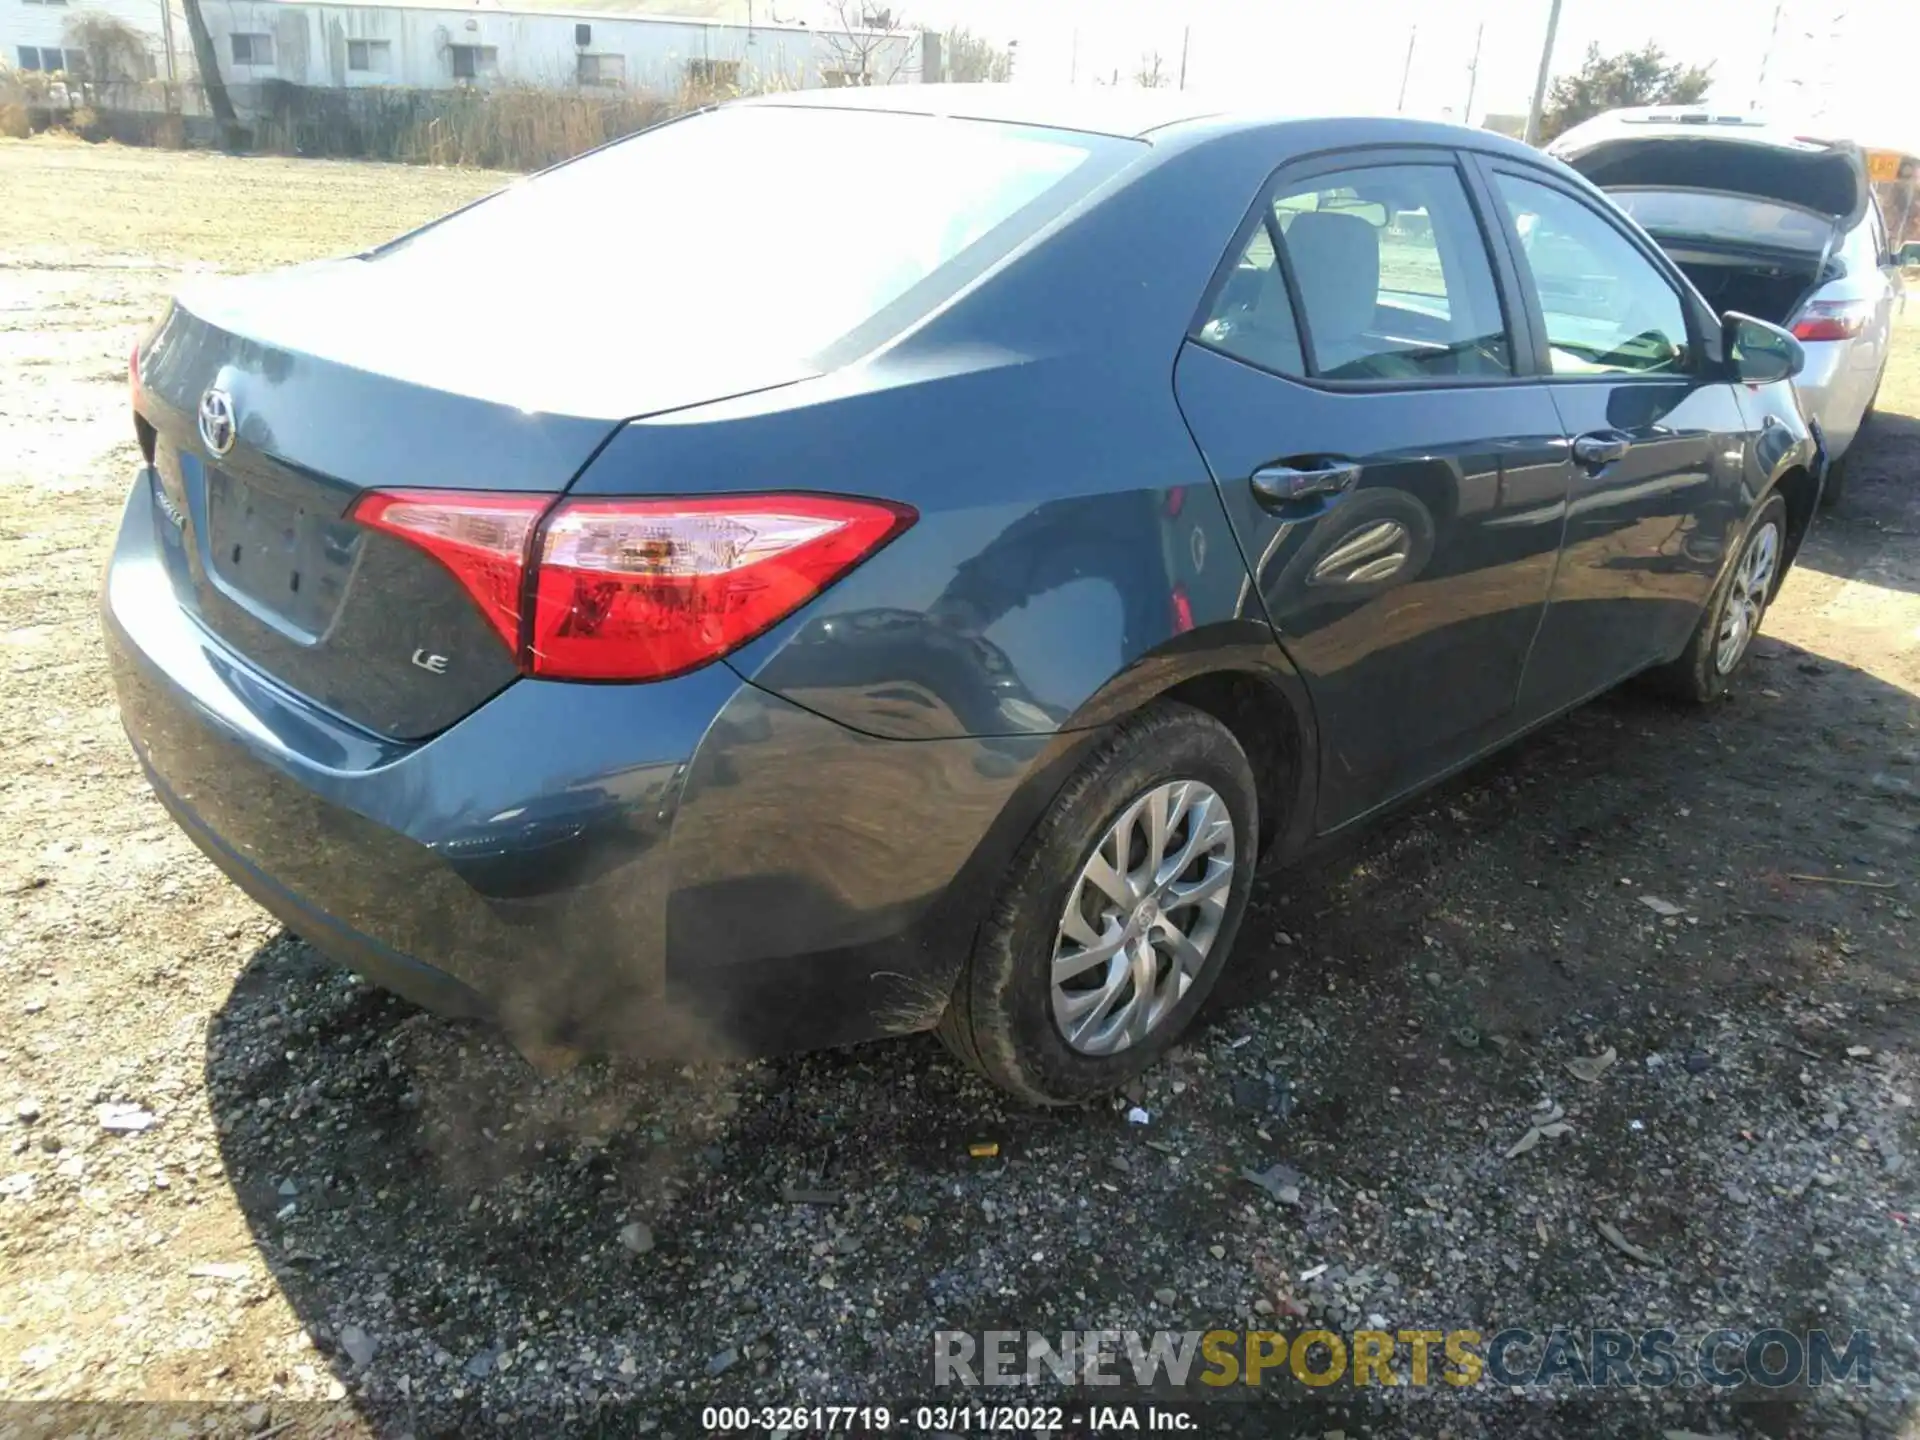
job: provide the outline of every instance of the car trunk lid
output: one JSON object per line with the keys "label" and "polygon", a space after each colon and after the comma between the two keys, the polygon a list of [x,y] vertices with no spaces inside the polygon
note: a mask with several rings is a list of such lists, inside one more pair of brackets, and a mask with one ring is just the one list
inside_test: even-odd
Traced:
{"label": "car trunk lid", "polygon": [[622,420],[797,377],[793,368],[745,362],[732,370],[681,368],[647,357],[610,372],[603,346],[582,335],[578,313],[558,306],[541,322],[524,306],[504,336],[467,322],[453,297],[430,286],[394,287],[363,262],[341,261],[272,276],[217,282],[177,303],[137,358],[136,412],[147,427],[173,590],[184,609],[254,669],[363,728],[396,739],[423,739],[460,719],[517,678],[517,658],[456,576],[423,550],[352,520],[355,502],[372,490],[561,493]]}
{"label": "car trunk lid", "polygon": [[1816,213],[1844,232],[1860,220],[1871,197],[1866,168],[1858,147],[1848,143],[1752,134],[1733,127],[1713,128],[1708,118],[1695,121],[1647,122],[1645,129],[1623,134],[1616,130],[1585,134],[1586,126],[1571,132],[1549,147],[1550,152],[1608,191],[1674,189],[1743,196]]}

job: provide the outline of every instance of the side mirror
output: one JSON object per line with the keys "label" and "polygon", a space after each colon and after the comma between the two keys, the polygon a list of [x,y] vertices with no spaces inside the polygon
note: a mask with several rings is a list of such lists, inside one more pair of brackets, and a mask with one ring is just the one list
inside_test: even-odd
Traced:
{"label": "side mirror", "polygon": [[1800,342],[1785,329],[1754,317],[1730,311],[1723,318],[1723,346],[1736,378],[1744,383],[1763,384],[1792,378],[1802,371],[1806,356]]}

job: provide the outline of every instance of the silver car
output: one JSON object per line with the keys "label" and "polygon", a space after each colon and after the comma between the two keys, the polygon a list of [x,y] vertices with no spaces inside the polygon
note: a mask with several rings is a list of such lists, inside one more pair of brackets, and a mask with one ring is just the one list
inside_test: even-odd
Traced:
{"label": "silver car", "polygon": [[1824,498],[1832,504],[1845,489],[1844,457],[1872,409],[1887,362],[1893,313],[1901,290],[1899,272],[1859,148],[1850,142],[1810,139],[1751,115],[1694,108],[1656,107],[1610,111],[1570,130],[1551,143],[1549,151],[1590,178],[1657,240],[1718,312],[1739,311],[1788,327],[1804,346],[1807,364],[1796,382],[1806,414],[1821,425],[1831,462]]}

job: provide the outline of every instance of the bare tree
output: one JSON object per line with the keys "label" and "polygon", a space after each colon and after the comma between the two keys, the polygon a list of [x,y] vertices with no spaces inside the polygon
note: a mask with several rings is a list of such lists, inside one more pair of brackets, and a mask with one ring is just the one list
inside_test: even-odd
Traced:
{"label": "bare tree", "polygon": [[151,64],[146,35],[123,20],[109,14],[87,11],[68,17],[63,29],[67,49],[84,54],[87,80],[103,84],[150,79]]}
{"label": "bare tree", "polygon": [[1162,56],[1156,49],[1143,54],[1133,77],[1134,83],[1142,88],[1164,88],[1172,84],[1171,77],[1166,71]]}
{"label": "bare tree", "polygon": [[834,25],[818,32],[834,55],[835,70],[823,72],[829,85],[867,86],[893,84],[909,66],[914,51],[910,37],[899,33],[906,23],[901,15],[892,10],[872,5],[865,0],[825,0]]}
{"label": "bare tree", "polygon": [[945,79],[956,82],[982,82],[1005,83],[1011,79],[1012,53],[1008,48],[997,46],[964,27],[954,27],[946,32],[942,42],[942,53],[945,58]]}

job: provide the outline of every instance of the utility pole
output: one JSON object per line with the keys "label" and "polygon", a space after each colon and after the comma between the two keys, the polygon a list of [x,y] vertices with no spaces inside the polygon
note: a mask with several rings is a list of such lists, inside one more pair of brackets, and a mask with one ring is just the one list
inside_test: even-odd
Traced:
{"label": "utility pole", "polygon": [[1404,112],[1406,98],[1412,62],[1416,46],[1418,29],[1416,24],[1411,28],[1397,106],[1397,111]]}
{"label": "utility pole", "polygon": [[1191,26],[1183,27],[1183,41],[1181,55],[1178,86],[1180,90],[1184,91],[1186,84],[1187,69]]}
{"label": "utility pole", "polygon": [[1475,47],[1472,61],[1469,68],[1469,83],[1465,106],[1461,115],[1460,124],[1471,127],[1471,116],[1477,85],[1477,72],[1481,56],[1485,25],[1483,20],[1477,29]]}
{"label": "utility pole", "polygon": [[167,82],[171,84],[177,81],[174,34],[172,16],[172,0],[160,0],[163,42],[165,51],[165,69]]}
{"label": "utility pole", "polygon": [[1784,0],[1779,0],[1774,9],[1768,41],[1762,57],[1756,90],[1749,107],[1750,112],[1760,108],[1765,93],[1769,69],[1785,5]]}
{"label": "utility pole", "polygon": [[1550,76],[1553,53],[1563,0],[1552,0],[1536,83],[1526,125],[1524,138],[1528,144],[1538,144],[1544,100]]}

